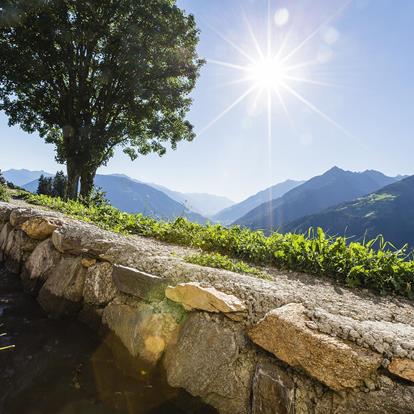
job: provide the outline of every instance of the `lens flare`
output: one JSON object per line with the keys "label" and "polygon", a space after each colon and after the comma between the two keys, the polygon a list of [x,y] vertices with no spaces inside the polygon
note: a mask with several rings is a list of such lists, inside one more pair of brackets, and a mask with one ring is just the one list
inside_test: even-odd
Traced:
{"label": "lens flare", "polygon": [[[244,17],[249,35],[257,52],[257,57],[247,52],[239,43],[235,43],[215,29],[210,27],[218,36],[244,57],[247,61],[246,65],[207,59],[209,63],[216,64],[229,69],[241,72],[242,76],[224,84],[229,85],[244,83],[249,83],[245,91],[231,103],[199,132],[199,136],[204,133],[236,106],[249,97],[252,93],[256,91],[255,105],[260,97],[266,96],[269,141],[272,134],[271,110],[274,95],[282,107],[293,129],[297,130],[288,111],[285,95],[289,95],[305,106],[311,111],[339,129],[349,137],[353,138],[349,132],[307,99],[298,91],[296,85],[307,84],[332,87],[338,87],[338,85],[311,78],[303,71],[309,68],[327,63],[332,57],[332,51],[329,45],[334,45],[340,34],[330,24],[332,20],[338,16],[351,4],[353,0],[346,0],[341,7],[326,19],[301,41],[295,47],[289,48],[287,40],[292,31],[293,27],[282,37],[275,54],[273,48],[273,37],[272,26],[279,30],[288,23],[290,16],[289,9],[278,9],[272,18],[271,8],[268,0],[268,9],[266,34],[267,40],[262,46],[246,15]],[[325,44],[312,60],[300,59],[300,53],[309,43],[313,38],[322,33]],[[294,56],[296,61],[291,62]]]}

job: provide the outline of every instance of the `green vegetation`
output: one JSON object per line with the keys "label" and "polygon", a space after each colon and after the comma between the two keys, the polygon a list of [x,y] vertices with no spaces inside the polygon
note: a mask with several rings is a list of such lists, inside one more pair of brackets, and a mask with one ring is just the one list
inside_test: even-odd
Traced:
{"label": "green vegetation", "polygon": [[289,232],[306,233],[309,228],[321,227],[332,235],[345,235],[352,236],[352,241],[360,241],[374,238],[381,233],[389,243],[388,247],[392,245],[398,248],[408,244],[409,249],[414,249],[414,175],[391,184],[375,192],[346,203],[303,217],[283,227],[283,231]]}
{"label": "green vegetation", "polygon": [[201,254],[196,254],[188,256],[184,258],[186,262],[203,266],[227,270],[239,273],[243,273],[256,276],[263,279],[270,279],[270,276],[265,272],[253,267],[242,261],[233,259],[219,253],[205,253]]}
{"label": "green vegetation", "polygon": [[0,169],[0,201],[9,201],[10,197],[10,194],[6,181],[3,176]]}
{"label": "green vegetation", "polygon": [[[213,252],[260,266],[271,265],[281,269],[289,269],[332,278],[351,287],[366,287],[381,293],[397,293],[412,298],[414,283],[414,262],[411,257],[407,257],[405,249],[397,250],[390,250],[390,246],[380,237],[372,241],[363,243],[347,242],[346,238],[330,238],[320,229],[307,235],[274,233],[267,237],[262,232],[236,227],[226,228],[220,225],[209,224],[205,226],[190,222],[182,217],[172,222],[159,221],[142,215],[124,213],[106,204],[98,206],[87,206],[75,201],[65,202],[58,198],[27,194],[26,198],[28,202],[49,207],[79,219],[94,223],[102,228],[126,234],[136,234],[157,239],[163,241],[198,248],[206,252]],[[203,261],[210,266],[212,262],[225,264],[227,259],[211,256],[204,259],[198,258],[200,264]]]}
{"label": "green vegetation", "polygon": [[38,182],[37,194],[40,194],[64,198],[66,194],[67,178],[63,171],[58,171],[54,177],[46,177],[42,174],[39,179]]}
{"label": "green vegetation", "polygon": [[79,1],[9,0],[0,2],[0,109],[8,116],[10,125],[19,125],[25,131],[31,133],[37,131],[45,141],[55,146],[57,162],[66,163],[68,176],[66,196],[77,199],[79,179],[81,183],[80,193],[84,198],[90,194],[97,168],[106,164],[113,155],[115,147],[121,147],[132,160],[152,152],[163,155],[170,146],[174,149],[181,140],[191,141],[195,136],[192,125],[185,119],[192,103],[191,94],[203,62],[197,55],[198,31],[194,17],[180,9],[174,0],[86,0]]}
{"label": "green vegetation", "polygon": [[9,201],[10,197],[10,193],[8,187],[4,184],[0,183],[0,201]]}

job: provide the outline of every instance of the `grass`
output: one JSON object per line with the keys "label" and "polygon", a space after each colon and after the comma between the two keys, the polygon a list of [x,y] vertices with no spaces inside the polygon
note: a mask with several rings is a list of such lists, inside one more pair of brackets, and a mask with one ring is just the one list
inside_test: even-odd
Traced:
{"label": "grass", "polygon": [[227,270],[239,273],[242,273],[255,276],[262,279],[271,279],[269,275],[265,272],[253,267],[242,261],[230,258],[226,256],[219,253],[203,253],[201,254],[197,254],[186,256],[184,259],[186,262],[203,266]]}
{"label": "grass", "polygon": [[9,201],[10,197],[10,193],[9,190],[6,185],[0,183],[0,201]]}
{"label": "grass", "polygon": [[[189,259],[206,266],[226,268],[246,272],[247,263],[262,266],[270,265],[277,268],[304,272],[320,276],[326,276],[351,287],[364,287],[383,294],[393,292],[413,299],[414,277],[414,263],[412,255],[408,255],[406,247],[397,251],[380,236],[374,240],[362,243],[352,242],[342,237],[329,237],[320,229],[309,231],[308,235],[272,233],[269,237],[260,231],[253,231],[238,227],[227,228],[220,225],[202,225],[190,222],[182,217],[172,222],[159,221],[139,214],[128,214],[108,205],[94,206],[87,206],[75,201],[66,202],[58,198],[28,194],[24,197],[30,203],[45,206],[81,220],[93,223],[105,229],[124,234],[135,234],[171,243],[200,249],[204,252],[220,254],[200,255]],[[245,262],[244,264],[235,262],[229,258]]]}

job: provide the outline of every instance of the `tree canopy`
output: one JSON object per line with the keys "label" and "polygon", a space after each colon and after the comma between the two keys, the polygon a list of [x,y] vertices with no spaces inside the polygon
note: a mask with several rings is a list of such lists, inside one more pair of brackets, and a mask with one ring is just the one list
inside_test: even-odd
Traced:
{"label": "tree canopy", "polygon": [[194,136],[193,127],[185,118],[191,104],[190,93],[194,87],[203,61],[197,55],[198,32],[194,18],[178,8],[173,0],[2,0],[0,8],[0,109],[8,115],[11,126],[17,124],[30,133],[37,131],[47,142],[55,145],[57,162],[67,164],[68,182],[67,195],[72,198],[76,197],[79,178],[81,182],[81,194],[86,195],[91,191],[96,170],[113,156],[115,147],[119,146],[134,160],[138,155],[153,152],[163,155],[169,145],[174,149],[180,140],[192,140]]}

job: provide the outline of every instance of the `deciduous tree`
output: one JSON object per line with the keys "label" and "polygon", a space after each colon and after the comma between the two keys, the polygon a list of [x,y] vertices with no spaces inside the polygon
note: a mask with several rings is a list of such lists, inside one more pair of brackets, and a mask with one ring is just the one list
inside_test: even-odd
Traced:
{"label": "deciduous tree", "polygon": [[18,124],[29,133],[37,131],[46,142],[55,144],[57,162],[66,163],[68,179],[67,195],[71,198],[77,197],[79,178],[81,183],[80,195],[86,196],[90,193],[97,168],[107,163],[119,145],[134,160],[138,155],[153,152],[163,155],[170,144],[174,150],[179,141],[194,139],[193,126],[185,119],[191,103],[190,93],[194,87],[202,62],[197,55],[198,32],[194,18],[178,8],[173,0],[1,0],[0,5],[0,107],[8,116],[10,125]]}

